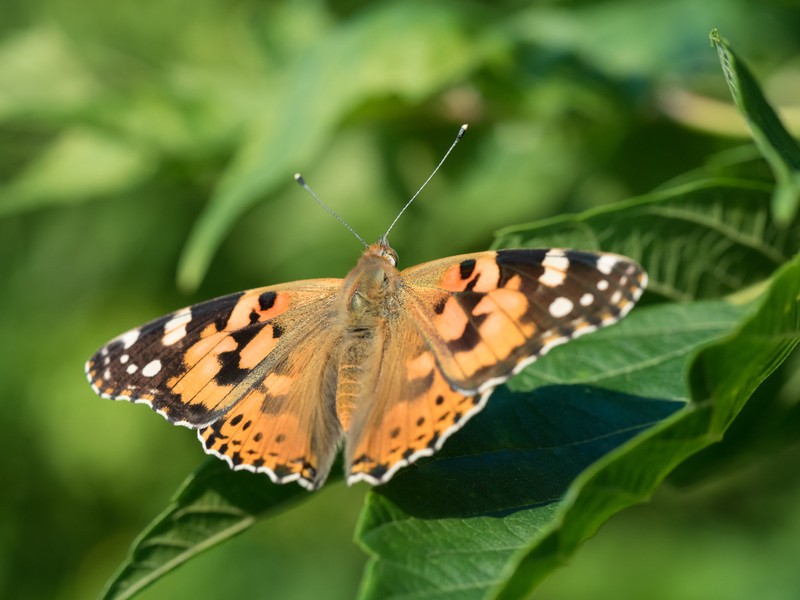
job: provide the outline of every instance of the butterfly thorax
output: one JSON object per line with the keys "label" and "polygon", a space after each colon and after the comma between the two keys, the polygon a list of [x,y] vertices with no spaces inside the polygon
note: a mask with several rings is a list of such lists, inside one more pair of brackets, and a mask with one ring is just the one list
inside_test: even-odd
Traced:
{"label": "butterfly thorax", "polygon": [[388,318],[397,310],[396,301],[398,288],[400,283],[399,273],[396,268],[397,254],[384,242],[379,242],[368,247],[355,267],[348,275],[343,284],[342,304],[340,308],[345,326],[345,335],[351,334],[366,335],[380,322]]}
{"label": "butterfly thorax", "polygon": [[385,344],[387,325],[399,311],[398,296],[400,277],[396,268],[397,254],[384,242],[379,242],[368,247],[355,267],[344,281],[340,307],[340,321],[343,325],[341,353],[339,357],[338,379],[336,399],[337,415],[343,428],[347,430],[352,410],[358,396],[368,389],[376,376],[375,367],[376,363],[369,358]]}

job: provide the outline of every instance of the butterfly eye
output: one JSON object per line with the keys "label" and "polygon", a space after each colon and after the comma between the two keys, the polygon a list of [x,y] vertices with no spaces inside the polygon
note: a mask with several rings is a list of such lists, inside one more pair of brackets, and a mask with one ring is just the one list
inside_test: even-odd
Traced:
{"label": "butterfly eye", "polygon": [[392,249],[391,248],[387,248],[385,252],[385,255],[387,259],[391,262],[392,266],[397,266],[398,262],[398,256],[396,252]]}

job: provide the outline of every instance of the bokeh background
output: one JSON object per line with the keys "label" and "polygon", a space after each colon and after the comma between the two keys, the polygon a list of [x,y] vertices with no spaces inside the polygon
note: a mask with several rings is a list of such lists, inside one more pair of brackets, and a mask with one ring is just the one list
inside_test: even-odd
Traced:
{"label": "bokeh background", "polygon": [[[191,431],[173,427],[144,408],[97,399],[83,377],[83,362],[99,345],[126,329],[181,306],[220,294],[287,280],[344,275],[361,252],[358,242],[291,182],[297,170],[364,238],[376,238],[431,171],[463,121],[471,124],[464,141],[391,235],[404,265],[489,246],[494,229],[632,197],[706,164],[755,155],[744,124],[731,102],[707,33],[716,26],[752,67],[791,131],[800,132],[800,11],[791,0],[730,0],[423,2],[165,0],[161,2],[77,0],[3,0],[0,9],[0,479],[0,598],[94,598],[122,559],[133,537],[162,510],[183,479],[205,458]],[[800,546],[800,447],[764,445],[715,480],[660,491],[653,503],[620,514],[538,592],[540,598],[786,598],[800,591],[796,557]],[[203,555],[143,594],[141,598],[350,598],[356,593],[365,557],[351,540],[365,489],[336,483],[309,497],[296,508]],[[789,394],[778,381],[774,394]]]}

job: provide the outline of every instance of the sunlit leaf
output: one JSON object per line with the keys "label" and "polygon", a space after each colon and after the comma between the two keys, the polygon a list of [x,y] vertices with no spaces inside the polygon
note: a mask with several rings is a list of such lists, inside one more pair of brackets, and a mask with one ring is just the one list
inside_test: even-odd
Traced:
{"label": "sunlit leaf", "polygon": [[650,279],[649,290],[669,299],[680,300],[723,296],[759,281],[800,250],[800,220],[786,228],[776,226],[769,214],[770,186],[766,183],[742,180],[717,179],[692,182],[652,193],[619,206],[608,206],[577,215],[565,215],[534,224],[505,228],[498,233],[497,245],[505,247],[566,247],[616,252],[636,258],[646,265]]}
{"label": "sunlit leaf", "polygon": [[[397,474],[390,483],[371,492],[356,536],[372,557],[361,592],[368,598],[407,594],[412,597],[482,597],[494,589],[528,589],[555,567],[561,552],[536,540],[559,538],[562,524],[571,535],[560,542],[569,554],[612,513],[633,502],[647,498],[676,464],[719,437],[707,431],[713,408],[707,404],[685,406],[691,397],[683,376],[698,349],[734,330],[746,307],[719,300],[639,308],[620,324],[555,350],[497,391],[487,409],[450,440],[437,455]],[[797,241],[769,223],[767,186],[760,182],[710,180],[684,185],[634,201],[544,223],[505,230],[499,238],[504,245],[565,245],[624,252],[640,258],[657,283],[661,258],[675,252],[681,264],[698,263],[695,279],[663,279],[676,290],[709,277],[704,294],[711,297],[753,282],[774,271]],[[185,540],[178,558],[144,563],[143,575],[135,551],[120,580],[150,583],[200,550],[250,525],[253,514],[211,530],[197,540]],[[607,489],[633,487],[619,494],[581,493],[581,482],[611,455],[619,459],[602,472]],[[730,399],[715,412],[727,423],[753,391],[749,385],[734,405]],[[781,353],[753,366],[753,382],[766,375],[785,357]],[[734,253],[739,260],[724,277],[719,276],[720,261]],[[653,430],[667,437],[640,451],[636,440],[651,438]],[[260,503],[266,483],[242,479],[242,490],[255,486]],[[514,574],[514,564],[522,559],[537,566]],[[146,532],[136,548],[146,548],[153,534]],[[271,509],[274,498],[270,494],[259,510]],[[174,506],[158,522],[169,522]],[[195,489],[217,483],[213,478]],[[577,496],[581,508],[571,508]]]}
{"label": "sunlit leaf", "polygon": [[736,54],[725,39],[714,28],[709,37],[717,50],[725,77],[734,100],[750,126],[754,138],[762,153],[773,169],[777,182],[772,201],[772,207],[776,222],[787,226],[796,216],[800,202],[800,145],[787,131],[777,115],[764,96],[758,83],[743,60]]}

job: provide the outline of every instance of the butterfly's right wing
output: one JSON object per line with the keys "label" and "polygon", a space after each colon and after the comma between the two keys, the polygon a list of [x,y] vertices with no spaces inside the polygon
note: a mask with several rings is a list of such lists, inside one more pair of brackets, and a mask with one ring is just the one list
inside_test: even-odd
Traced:
{"label": "butterfly's right wing", "polygon": [[374,485],[385,483],[401,468],[424,456],[429,456],[441,447],[447,438],[483,407],[488,394],[480,395],[464,394],[454,389],[437,366],[433,350],[416,324],[417,314],[402,310],[386,322],[374,351],[377,370],[362,390],[348,424],[345,464],[349,485],[362,480]]}
{"label": "butterfly's right wing", "polygon": [[437,363],[455,389],[471,394],[482,393],[495,387],[555,346],[618,321],[632,308],[641,295],[647,283],[647,275],[637,263],[621,255],[557,249],[509,249],[451,257],[408,268],[402,272],[407,309],[415,314],[415,320],[436,356]]}
{"label": "butterfly's right wing", "polygon": [[96,352],[86,365],[87,376],[95,391],[103,397],[145,403],[173,423],[196,429],[206,451],[227,461],[232,468],[267,473],[276,483],[297,480],[305,487],[316,488],[325,480],[342,434],[332,405],[335,397],[335,358],[339,343],[332,321],[341,279],[324,279],[260,288],[211,300],[176,312],[115,338]]}
{"label": "butterfly's right wing", "polygon": [[401,273],[402,287],[399,296],[402,309],[388,321],[377,359],[381,370],[354,410],[349,426],[345,465],[350,483],[363,480],[373,484],[385,483],[400,468],[439,449],[444,441],[484,407],[493,389],[554,346],[618,320],[633,306],[645,285],[646,275],[634,261],[615,255],[551,249],[547,250],[504,250],[446,258],[407,269]]}

